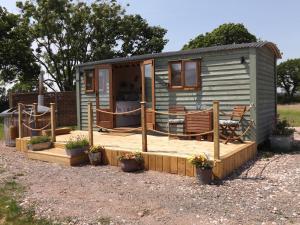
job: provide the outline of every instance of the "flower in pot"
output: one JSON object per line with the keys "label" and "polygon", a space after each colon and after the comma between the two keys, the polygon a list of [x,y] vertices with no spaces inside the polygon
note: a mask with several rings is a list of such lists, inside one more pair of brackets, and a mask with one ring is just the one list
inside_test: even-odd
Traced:
{"label": "flower in pot", "polygon": [[209,160],[208,154],[202,153],[201,154],[193,156],[189,159],[189,162],[196,167],[196,175],[200,184],[207,184],[211,183],[212,179],[212,175],[213,161]]}
{"label": "flower in pot", "polygon": [[104,151],[104,147],[100,146],[92,146],[85,152],[87,153],[91,164],[94,165],[100,165],[102,161],[102,152]]}
{"label": "flower in pot", "polygon": [[130,153],[122,154],[122,155],[118,157],[118,161],[119,160],[121,165],[121,169],[125,172],[132,172],[136,171],[141,170],[144,168],[144,160],[142,154],[139,152],[135,152],[137,153]]}
{"label": "flower in pot", "polygon": [[28,148],[31,150],[36,151],[41,150],[48,149],[50,148],[52,144],[51,139],[49,136],[34,136],[36,137],[31,137],[31,138],[28,144]]}
{"label": "flower in pot", "polygon": [[84,153],[89,147],[89,142],[87,138],[87,137],[78,135],[80,136],[72,137],[67,141],[67,142],[65,146],[66,151],[67,155],[72,156],[76,156],[84,154]]}
{"label": "flower in pot", "polygon": [[269,138],[272,150],[283,151],[287,151],[291,150],[294,140],[294,135],[295,129],[290,127],[290,125],[287,120],[280,120],[282,121],[278,121],[274,130],[272,134]]}

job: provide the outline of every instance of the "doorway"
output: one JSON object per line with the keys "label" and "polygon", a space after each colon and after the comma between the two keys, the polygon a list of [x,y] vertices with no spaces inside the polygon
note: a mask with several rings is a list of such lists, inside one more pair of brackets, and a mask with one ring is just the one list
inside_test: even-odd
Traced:
{"label": "doorway", "polygon": [[[103,111],[122,113],[134,110],[141,107],[140,101],[147,101],[146,110],[146,120],[148,128],[154,128],[155,122],[155,115],[153,111],[155,103],[154,92],[154,77],[153,60],[149,60],[145,61],[139,61],[105,65],[99,65],[96,70],[96,106]],[[97,124],[102,127],[107,128],[137,127],[141,126],[141,110],[127,115],[113,115],[97,111]]]}

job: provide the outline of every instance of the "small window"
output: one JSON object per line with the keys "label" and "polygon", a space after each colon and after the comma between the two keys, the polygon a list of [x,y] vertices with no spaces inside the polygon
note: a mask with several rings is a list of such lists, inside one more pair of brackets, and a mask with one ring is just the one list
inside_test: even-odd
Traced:
{"label": "small window", "polygon": [[86,71],[85,72],[85,90],[87,93],[91,93],[95,92],[95,87],[94,74],[94,70],[88,70]]}
{"label": "small window", "polygon": [[197,87],[198,85],[198,74],[199,76],[198,69],[198,62],[194,61],[188,61],[184,62],[184,68],[185,86],[188,87]]}
{"label": "small window", "polygon": [[171,82],[171,86],[174,87],[181,87],[183,86],[182,83],[181,65],[181,62],[173,62],[171,63],[170,64],[170,68]]}
{"label": "small window", "polygon": [[170,62],[169,65],[169,78],[170,88],[175,89],[182,89],[186,90],[198,88],[199,86],[200,73],[199,62],[198,60],[185,60],[183,61]]}

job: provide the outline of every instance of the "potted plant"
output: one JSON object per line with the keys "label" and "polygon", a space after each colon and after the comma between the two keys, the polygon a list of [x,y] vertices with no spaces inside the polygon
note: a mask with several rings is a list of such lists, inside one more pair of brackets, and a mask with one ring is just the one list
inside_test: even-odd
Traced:
{"label": "potted plant", "polygon": [[52,144],[51,139],[49,136],[34,136],[36,137],[31,137],[31,138],[28,144],[28,148],[31,150],[36,151],[45,149],[49,149],[50,148]]}
{"label": "potted plant", "polygon": [[121,169],[125,172],[132,172],[136,171],[141,170],[144,168],[144,160],[142,154],[139,152],[135,152],[137,153],[130,153],[122,154],[122,155],[118,157],[118,161],[119,160],[121,165]]}
{"label": "potted plant", "polygon": [[212,175],[213,161],[209,160],[209,158],[205,153],[201,153],[201,154],[193,156],[188,161],[196,167],[196,175],[200,184],[207,184],[211,183],[212,179]]}
{"label": "potted plant", "polygon": [[277,123],[275,128],[272,134],[269,138],[272,150],[287,151],[291,150],[294,140],[294,135],[295,129],[290,127],[290,125],[287,120],[279,120]]}
{"label": "potted plant", "polygon": [[100,165],[102,161],[102,152],[104,149],[104,147],[100,146],[92,146],[85,152],[87,153],[91,164],[94,165]]}
{"label": "potted plant", "polygon": [[66,151],[67,155],[71,156],[77,156],[83,154],[87,150],[89,146],[89,142],[87,138],[84,136],[79,136],[81,135],[75,137],[71,137],[67,142],[65,146]]}

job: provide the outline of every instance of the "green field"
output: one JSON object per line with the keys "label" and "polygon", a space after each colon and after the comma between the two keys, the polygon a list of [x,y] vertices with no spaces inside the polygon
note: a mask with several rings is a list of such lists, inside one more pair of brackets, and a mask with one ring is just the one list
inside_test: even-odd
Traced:
{"label": "green field", "polygon": [[[0,123],[0,139],[1,141],[4,137],[3,124],[4,123]],[[0,120],[0,122],[1,122],[1,121]]]}
{"label": "green field", "polygon": [[277,110],[278,108],[278,114],[280,115],[280,119],[284,119],[288,120],[291,125],[295,127],[300,127],[300,104],[294,104],[292,105],[278,105]]}

